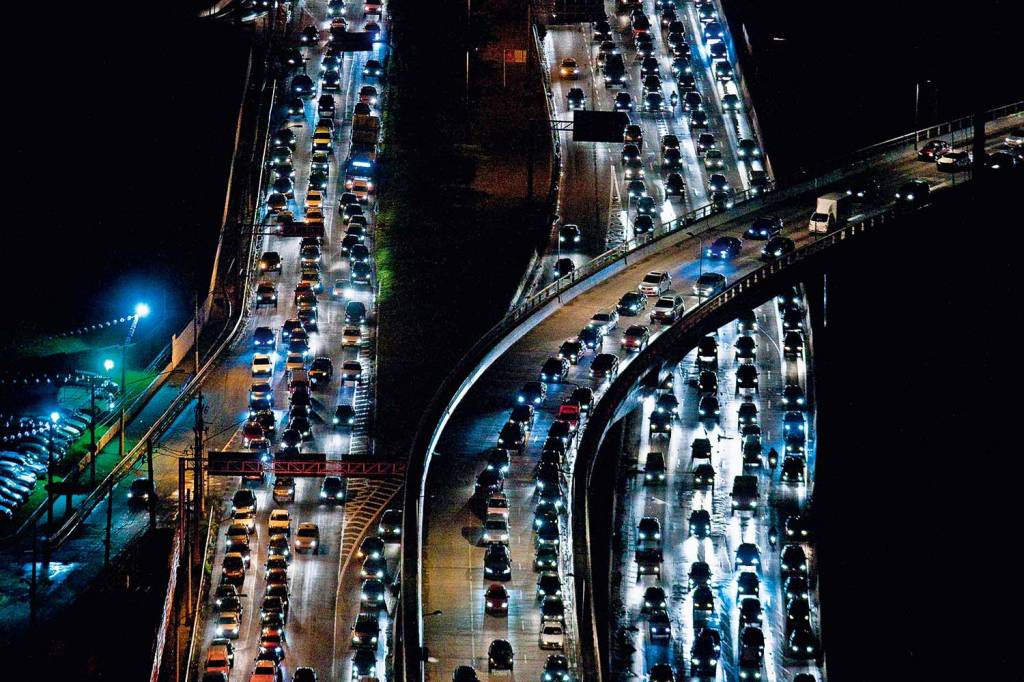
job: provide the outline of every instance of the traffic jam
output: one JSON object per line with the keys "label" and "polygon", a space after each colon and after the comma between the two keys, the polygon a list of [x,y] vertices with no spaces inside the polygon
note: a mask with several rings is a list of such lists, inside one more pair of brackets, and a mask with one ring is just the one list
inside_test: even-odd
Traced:
{"label": "traffic jam", "polygon": [[[738,77],[725,24],[713,0],[678,5],[668,0],[651,3],[617,2],[610,17],[587,26],[583,32],[551,27],[544,45],[553,74],[554,105],[563,118],[571,118],[574,110],[621,111],[629,116],[621,147],[610,149],[599,143],[594,151],[593,183],[604,183],[611,165],[622,208],[623,235],[605,234],[607,226],[586,223],[587,202],[577,204],[573,197],[562,197],[564,223],[559,227],[559,256],[553,275],[563,276],[586,260],[577,251],[599,253],[617,241],[655,234],[660,226],[704,205],[717,212],[731,207],[739,191],[755,195],[772,187],[737,81]],[[606,200],[607,191],[593,196],[581,182],[580,198]]]}
{"label": "traffic jam", "polygon": [[[249,374],[246,416],[224,450],[244,452],[262,465],[238,479],[211,480],[224,497],[210,588],[210,612],[197,651],[204,682],[238,679],[268,681],[361,678],[383,675],[388,605],[400,531],[400,515],[389,510],[349,549],[360,574],[359,589],[345,589],[343,533],[350,494],[348,481],[339,475],[291,476],[270,473],[274,463],[339,459],[370,454],[365,424],[372,402],[375,339],[373,270],[374,184],[384,80],[381,0],[311,2],[289,19],[296,32],[279,55],[283,69],[267,153],[267,185],[263,211],[263,251],[259,260],[248,348],[239,359],[237,371]],[[356,31],[372,39],[372,50],[353,51],[344,47]],[[336,620],[351,625],[339,636]]]}
{"label": "traffic jam", "polygon": [[813,526],[806,510],[813,487],[814,458],[813,411],[808,392],[806,307],[800,289],[795,287],[702,339],[647,398],[628,438],[633,438],[632,462],[623,468],[624,503],[617,511],[621,542],[616,555],[623,577],[614,592],[623,615],[616,625],[616,658],[623,671],[661,682],[683,678],[821,681]]}

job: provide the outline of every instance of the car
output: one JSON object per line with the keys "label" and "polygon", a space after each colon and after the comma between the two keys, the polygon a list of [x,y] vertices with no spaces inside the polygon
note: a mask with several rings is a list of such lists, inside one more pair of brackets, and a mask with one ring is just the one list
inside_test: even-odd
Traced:
{"label": "car", "polygon": [[531,404],[535,406],[543,403],[547,393],[547,388],[546,384],[538,381],[532,381],[524,384],[516,396],[516,402],[522,404]]}
{"label": "car", "polygon": [[664,484],[666,477],[666,467],[664,453],[652,451],[647,453],[644,468],[644,485],[659,485]]}
{"label": "car", "polygon": [[507,588],[499,583],[492,583],[487,589],[484,596],[485,606],[485,613],[489,615],[500,616],[507,616],[510,598]]}
{"label": "car", "polygon": [[809,627],[795,629],[787,638],[786,645],[786,655],[794,659],[803,660],[814,659],[818,657],[819,651],[819,645],[817,637]]}
{"label": "car", "polygon": [[572,57],[566,57],[561,60],[559,68],[559,74],[562,79],[571,80],[579,79],[581,71],[576,59]]}
{"label": "car", "polygon": [[349,404],[339,404],[336,408],[332,421],[334,425],[340,428],[350,428],[354,426],[356,414],[353,406]]}
{"label": "car", "polygon": [[700,297],[710,297],[722,292],[727,287],[727,278],[719,273],[714,273],[706,272],[699,276],[692,287],[693,295]]}
{"label": "car", "polygon": [[994,174],[1009,174],[1024,167],[1024,162],[1012,153],[1008,151],[1000,151],[985,155],[984,162],[985,168]]}
{"label": "car", "polygon": [[694,468],[693,472],[694,484],[696,488],[713,488],[715,479],[715,471],[712,465],[708,463],[703,463]]}
{"label": "car", "polygon": [[491,673],[498,670],[513,672],[514,668],[514,654],[512,646],[507,640],[495,639],[490,644],[488,648],[488,672]]}
{"label": "car", "polygon": [[[647,234],[651,234],[655,231],[654,217],[652,213],[643,213],[638,215],[634,218],[633,227],[634,233],[638,236]],[[639,207],[650,206],[653,212],[653,199],[646,197],[640,200]]]}
{"label": "car", "polygon": [[783,531],[787,541],[792,542],[806,542],[813,539],[813,530],[811,521],[805,514],[791,514],[786,517],[783,526]]}
{"label": "car", "polygon": [[581,239],[581,232],[579,226],[575,224],[564,224],[559,227],[559,243],[563,245],[575,245],[580,243]]}
{"label": "car", "polygon": [[240,617],[238,613],[233,612],[229,613],[221,613],[216,620],[215,630],[216,636],[231,639],[238,639],[240,632]]}
{"label": "car", "polygon": [[944,154],[952,149],[950,143],[944,140],[938,139],[928,141],[918,149],[917,159],[925,161],[935,161]]}
{"label": "car", "polygon": [[547,622],[542,624],[539,640],[539,647],[543,650],[560,650],[564,649],[565,639],[565,633],[564,628],[561,624],[552,622]]}
{"label": "car", "polygon": [[602,353],[597,355],[591,365],[589,372],[591,377],[596,378],[605,379],[603,378],[613,379],[617,376],[619,368],[619,361],[618,357],[612,354]]}
{"label": "car", "polygon": [[790,331],[785,333],[783,344],[783,349],[785,357],[790,358],[796,358],[803,357],[804,347],[803,335],[798,331]]}
{"label": "car", "polygon": [[344,501],[346,490],[344,480],[337,476],[325,476],[321,484],[320,499],[323,502],[339,503]]}
{"label": "car", "polygon": [[705,129],[708,127],[708,116],[706,111],[702,110],[696,110],[689,112],[688,123],[690,130]]}
{"label": "car", "polygon": [[786,237],[776,236],[767,241],[761,251],[760,258],[763,261],[770,262],[795,251],[797,246],[794,241]]}
{"label": "car", "polygon": [[679,173],[673,172],[667,176],[664,186],[666,197],[674,196],[679,197],[685,196],[686,188],[685,182]]}
{"label": "car", "polygon": [[364,580],[369,579],[387,580],[387,570],[386,559],[382,557],[376,557],[368,556],[363,559],[360,571],[360,578]]}
{"label": "car", "polygon": [[370,59],[365,63],[362,74],[364,78],[379,78],[383,76],[384,72],[381,62],[375,59]]}
{"label": "car", "polygon": [[745,627],[752,626],[760,627],[763,620],[763,608],[759,598],[746,598],[739,605],[739,625],[741,629]]}
{"label": "car", "polygon": [[670,438],[671,436],[673,417],[670,413],[662,412],[655,412],[650,415],[649,432],[649,438],[653,439],[657,435],[664,435]]}
{"label": "car", "polygon": [[711,517],[709,511],[705,509],[698,509],[691,512],[688,523],[688,531],[689,535],[700,539],[704,539],[710,536],[712,527]]}
{"label": "car", "polygon": [[741,250],[741,241],[735,237],[729,236],[722,236],[715,240],[707,249],[705,254],[709,259],[726,260],[731,260],[739,255]]}
{"label": "car", "polygon": [[512,573],[511,555],[509,549],[505,544],[489,544],[485,552],[484,559],[484,574],[485,580],[496,580],[504,582],[511,579]]}
{"label": "car", "polygon": [[[806,476],[805,471],[806,467],[806,463],[803,456],[796,456],[788,455],[783,459],[780,477],[782,482],[798,484],[804,482]],[[789,448],[789,444],[787,444],[787,449]]]}
{"label": "car", "polygon": [[368,607],[376,609],[384,606],[385,602],[385,588],[382,582],[376,579],[370,579],[363,582],[361,588],[360,601],[364,608]]}
{"label": "car", "polygon": [[924,205],[928,202],[930,191],[930,185],[926,180],[920,179],[915,179],[901,185],[895,194],[895,198],[900,205],[906,207],[916,207]]}
{"label": "car", "polygon": [[304,522],[299,524],[295,534],[294,546],[297,553],[308,552],[315,554],[319,553],[320,536],[319,527],[317,524],[310,522]]}
{"label": "car", "polygon": [[377,663],[377,655],[376,651],[367,649],[358,649],[354,655],[352,661],[352,680],[361,679],[372,678],[376,679]]}
{"label": "car", "polygon": [[651,271],[645,275],[638,288],[641,293],[647,296],[661,296],[671,288],[672,284],[671,276],[667,272],[657,271]]}
{"label": "car", "polygon": [[628,143],[624,144],[621,156],[623,163],[639,160],[641,156],[640,152],[636,144]]}
{"label": "car", "polygon": [[601,311],[594,314],[588,324],[589,327],[594,329],[603,336],[609,334],[617,325],[619,317],[617,310],[613,309]]}
{"label": "car", "polygon": [[554,272],[556,277],[559,278],[565,277],[571,275],[575,270],[575,264],[571,258],[566,257],[557,259],[554,266]]}
{"label": "car", "polygon": [[547,656],[541,678],[542,682],[569,682],[572,678],[570,673],[568,660],[563,654]]}
{"label": "car", "polygon": [[955,151],[949,150],[940,155],[936,160],[936,166],[938,170],[946,172],[954,172],[969,169],[973,161],[973,155],[967,151]]}
{"label": "car", "polygon": [[642,107],[642,111],[649,113],[655,113],[663,111],[666,109],[664,97],[661,92],[649,92],[643,96]]}
{"label": "car", "polygon": [[657,609],[650,612],[647,619],[648,635],[651,640],[662,640],[671,639],[672,635],[671,628],[671,622],[666,611],[662,609]]}
{"label": "car", "polygon": [[736,395],[745,390],[759,391],[759,381],[758,370],[754,364],[741,364],[736,368],[735,383]]}
{"label": "car", "polygon": [[655,403],[654,412],[660,414],[666,414],[673,418],[677,417],[679,412],[679,404],[678,400],[673,393],[668,392],[658,396]]}
{"label": "car", "polygon": [[345,307],[344,320],[345,324],[361,324],[366,322],[367,318],[367,310],[365,304],[359,301],[349,301]]}
{"label": "car", "polygon": [[622,347],[629,350],[640,351],[644,350],[647,346],[650,340],[650,329],[642,325],[632,325],[625,330],[622,339]]}
{"label": "car", "polygon": [[737,548],[735,556],[734,568],[737,571],[748,568],[759,569],[761,562],[760,553],[757,544],[746,542],[740,544]]}
{"label": "car", "polygon": [[693,592],[692,610],[694,621],[705,621],[713,615],[715,610],[714,594],[709,586],[698,586]]}
{"label": "car", "polygon": [[312,79],[308,76],[304,74],[299,74],[292,79],[290,92],[293,97],[301,98],[305,99],[310,98],[314,95],[314,85]]}
{"label": "car", "polygon": [[691,647],[690,655],[691,675],[696,676],[717,676],[720,653],[720,645],[717,631],[702,627],[698,632]]}
{"label": "car", "polygon": [[632,111],[634,107],[632,96],[627,92],[618,92],[614,100],[614,111]]}
{"label": "car", "polygon": [[759,598],[760,592],[760,582],[756,572],[745,571],[738,574],[737,579],[737,601],[741,602],[748,598]]}
{"label": "car", "polygon": [[589,351],[600,352],[603,346],[603,336],[596,328],[588,326],[581,330],[577,336],[577,340],[585,351]]}
{"label": "car", "polygon": [[402,529],[402,512],[398,509],[386,509],[382,515],[378,528],[378,534],[387,542],[396,543],[400,541]]}
{"label": "car", "polygon": [[682,110],[685,112],[697,111],[703,109],[703,99],[699,92],[693,90],[684,93],[682,99]]}
{"label": "car", "polygon": [[482,544],[498,543],[509,544],[510,535],[507,516],[498,514],[488,516],[484,523],[482,537]]}
{"label": "car", "polygon": [[808,564],[805,552],[801,546],[797,544],[786,544],[780,553],[780,571],[782,578],[795,577],[801,577],[806,578],[808,575]]}
{"label": "car", "polygon": [[705,395],[700,398],[698,406],[698,414],[701,419],[718,420],[720,413],[720,404],[718,398],[713,395]]}

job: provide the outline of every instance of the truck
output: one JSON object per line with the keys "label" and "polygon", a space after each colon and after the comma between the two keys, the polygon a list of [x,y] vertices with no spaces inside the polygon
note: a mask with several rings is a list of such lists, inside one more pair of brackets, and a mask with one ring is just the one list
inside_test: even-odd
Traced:
{"label": "truck", "polygon": [[818,197],[815,211],[810,217],[808,225],[809,232],[813,234],[825,234],[843,226],[849,218],[852,205],[851,197],[844,193],[833,192]]}
{"label": "truck", "polygon": [[377,144],[379,138],[380,124],[379,118],[372,115],[358,114],[353,117],[352,132],[352,141],[349,155],[345,165],[345,186],[348,191],[353,187],[356,179],[366,180],[372,190],[372,178],[376,170]]}
{"label": "truck", "polygon": [[731,495],[731,513],[738,511],[756,511],[757,509],[759,494],[757,476],[749,475],[739,475],[734,478],[733,488]]}

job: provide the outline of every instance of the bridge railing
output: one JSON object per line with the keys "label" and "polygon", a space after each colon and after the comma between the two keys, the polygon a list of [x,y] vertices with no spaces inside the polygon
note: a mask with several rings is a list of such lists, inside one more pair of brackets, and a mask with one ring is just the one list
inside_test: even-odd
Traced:
{"label": "bridge railing", "polygon": [[[743,215],[787,200],[811,189],[828,185],[862,171],[886,154],[904,151],[915,142],[967,128],[971,118],[965,117],[885,141],[837,160],[819,176],[801,172],[791,179],[776,180],[769,193],[742,192],[734,196],[731,210],[719,211],[709,205],[699,207],[660,227],[653,236],[632,240],[605,252],[521,301],[475,343],[460,360],[436,392],[421,419],[414,437],[409,459],[403,509],[401,620],[405,648],[401,657],[401,679],[420,680],[424,675],[421,556],[424,530],[423,504],[430,460],[444,427],[462,399],[486,368],[503,352],[562,303],[589,289],[628,265],[629,259],[638,260],[683,240],[696,238]],[[1024,111],[1024,99],[986,112],[986,121],[1002,119]]]}

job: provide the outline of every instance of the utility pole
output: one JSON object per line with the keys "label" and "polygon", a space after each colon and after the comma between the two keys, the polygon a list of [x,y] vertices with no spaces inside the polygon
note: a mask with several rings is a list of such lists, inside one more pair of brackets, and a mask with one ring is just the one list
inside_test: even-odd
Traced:
{"label": "utility pole", "polygon": [[111,550],[111,538],[112,516],[112,499],[115,486],[111,485],[108,491],[107,499],[105,537],[104,548],[104,566],[109,565]]}
{"label": "utility pole", "polygon": [[148,504],[149,510],[149,526],[151,531],[156,529],[156,490],[154,474],[153,453],[153,446],[152,439],[147,439],[146,443],[147,465],[149,484]]}
{"label": "utility pole", "polygon": [[97,451],[96,440],[96,424],[95,377],[90,377],[90,421],[89,425],[90,439],[89,451],[90,453],[90,485],[95,486],[95,472]]}
{"label": "utility pole", "polygon": [[203,440],[205,431],[204,416],[204,398],[202,392],[199,392],[195,412],[195,423],[194,427],[195,439],[193,458],[193,489],[196,502],[196,509],[197,515],[202,512],[201,506],[203,482],[202,478],[203,444]]}
{"label": "utility pole", "polygon": [[33,524],[32,555],[31,581],[30,584],[30,627],[34,633],[36,622],[37,581],[37,563],[38,547],[37,543],[38,535],[38,529],[37,524]]}

